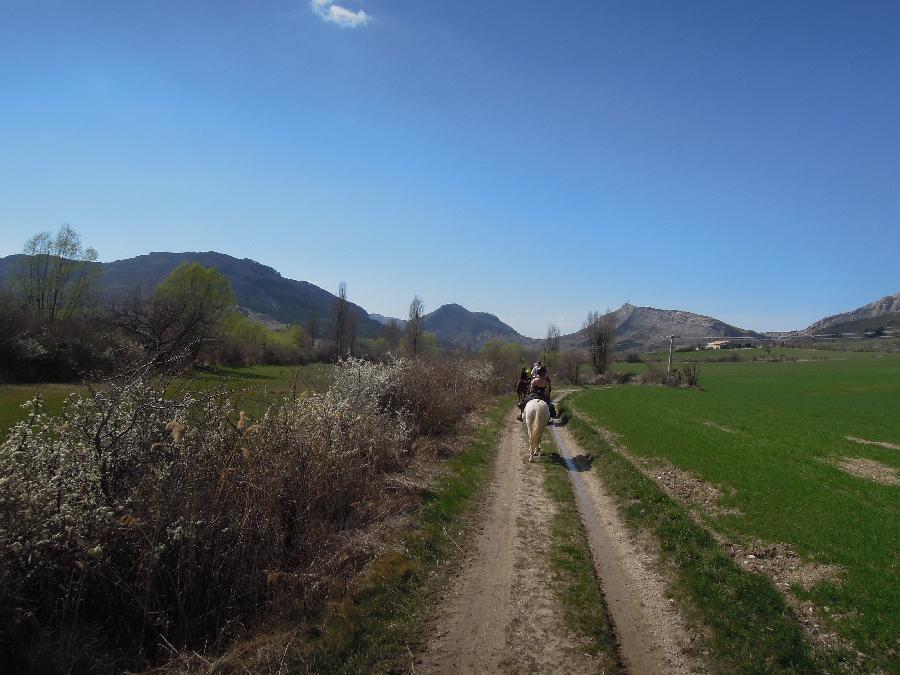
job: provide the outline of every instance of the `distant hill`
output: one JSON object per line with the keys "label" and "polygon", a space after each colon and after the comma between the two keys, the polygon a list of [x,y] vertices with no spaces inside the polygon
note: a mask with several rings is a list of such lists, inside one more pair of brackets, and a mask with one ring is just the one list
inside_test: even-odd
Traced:
{"label": "distant hill", "polygon": [[407,321],[394,317],[388,317],[380,314],[374,313],[369,313],[368,317],[384,325],[388,325],[391,321],[395,321],[399,327],[403,327]]}
{"label": "distant hill", "polygon": [[[711,317],[680,310],[667,310],[648,307],[638,307],[627,303],[613,312],[616,328],[616,341],[615,350],[619,352],[641,352],[663,347],[667,342],[662,336],[669,335],[679,336],[678,345],[698,343],[718,338],[733,337],[763,337],[760,333],[737,327]],[[561,344],[565,347],[582,347],[587,345],[585,330],[561,337]]]}
{"label": "distant hill", "polygon": [[[816,334],[839,332],[863,332],[867,330],[877,330],[879,321],[869,322],[864,320],[875,319],[883,316],[900,314],[900,293],[885,297],[851,311],[823,318],[808,327],[806,332]],[[890,320],[896,321],[896,318]]]}
{"label": "distant hill", "polygon": [[875,316],[851,320],[833,324],[815,334],[819,336],[839,336],[844,335],[868,337],[876,337],[880,335],[895,335],[900,337],[900,312],[893,312]]}
{"label": "distant hill", "polygon": [[468,349],[477,350],[489,340],[494,339],[523,344],[532,344],[536,341],[521,335],[511,327],[492,314],[481,312],[472,312],[457,304],[447,304],[424,316],[424,330],[435,333],[441,342]]}
{"label": "distant hill", "polygon": [[[107,263],[96,263],[101,271],[100,279],[101,293],[107,299],[119,298],[134,292],[149,294],[178,264],[196,262],[208,267],[214,267],[228,278],[241,307],[278,322],[307,325],[311,316],[316,314],[322,332],[332,316],[337,299],[335,295],[308,282],[284,278],[276,270],[249,259],[241,259],[215,252],[194,252],[180,253],[154,252],[149,254]],[[362,337],[376,337],[382,332],[382,325],[369,317],[364,309],[351,303],[351,307],[356,315],[358,335]],[[0,284],[9,276],[23,257],[18,255],[0,259]]]}

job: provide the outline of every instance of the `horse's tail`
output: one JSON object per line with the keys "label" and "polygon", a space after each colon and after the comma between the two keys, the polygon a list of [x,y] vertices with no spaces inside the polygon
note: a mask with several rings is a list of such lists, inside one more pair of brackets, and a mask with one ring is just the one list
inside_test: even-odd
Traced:
{"label": "horse's tail", "polygon": [[532,448],[538,448],[544,430],[538,418],[538,411],[534,410],[534,415],[529,426],[530,428],[530,444]]}
{"label": "horse's tail", "polygon": [[530,444],[532,448],[537,448],[540,443],[544,428],[549,420],[549,409],[546,403],[538,400],[533,406],[530,402],[526,409],[526,422],[529,433]]}

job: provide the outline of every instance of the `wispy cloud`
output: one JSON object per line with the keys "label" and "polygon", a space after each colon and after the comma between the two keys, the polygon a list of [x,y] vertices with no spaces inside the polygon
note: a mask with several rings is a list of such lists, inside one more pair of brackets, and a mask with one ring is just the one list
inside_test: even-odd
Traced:
{"label": "wispy cloud", "polygon": [[314,12],[327,22],[331,22],[343,28],[357,28],[365,25],[371,20],[371,16],[362,10],[353,11],[341,5],[335,4],[334,0],[311,0],[311,6]]}

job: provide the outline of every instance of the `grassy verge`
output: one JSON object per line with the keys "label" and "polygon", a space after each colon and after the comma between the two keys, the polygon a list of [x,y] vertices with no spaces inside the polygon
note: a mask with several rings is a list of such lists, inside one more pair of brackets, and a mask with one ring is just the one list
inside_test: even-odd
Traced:
{"label": "grassy verge", "polygon": [[301,671],[345,673],[386,672],[402,658],[411,658],[410,645],[420,642],[422,637],[418,630],[429,608],[429,598],[448,576],[446,564],[459,554],[458,545],[448,532],[458,531],[471,511],[488,477],[500,430],[513,402],[513,397],[503,397],[488,410],[487,422],[479,429],[467,450],[447,460],[442,479],[416,517],[416,523],[399,542],[393,551],[383,554],[371,564],[367,574],[351,588],[341,600],[330,607],[317,637],[296,648],[291,659],[294,668]]}
{"label": "grassy verge", "polygon": [[568,428],[582,447],[593,455],[593,466],[600,472],[607,487],[615,496],[622,515],[629,526],[649,530],[659,538],[664,562],[671,563],[676,571],[674,582],[676,592],[711,631],[711,647],[722,672],[785,672],[798,673],[819,671],[797,620],[781,595],[767,578],[743,570],[724,553],[708,531],[693,521],[685,509],[670,498],[626,459],[611,449],[598,433],[579,419],[571,418]]}
{"label": "grassy verge", "polygon": [[547,434],[542,444],[551,449],[550,461],[541,460],[540,464],[544,470],[544,488],[558,510],[550,523],[551,537],[549,561],[552,569],[552,584],[563,606],[567,626],[576,633],[589,639],[583,647],[585,652],[602,658],[602,672],[625,672],[618,658],[614,629],[595,569],[566,468],[551,435]]}

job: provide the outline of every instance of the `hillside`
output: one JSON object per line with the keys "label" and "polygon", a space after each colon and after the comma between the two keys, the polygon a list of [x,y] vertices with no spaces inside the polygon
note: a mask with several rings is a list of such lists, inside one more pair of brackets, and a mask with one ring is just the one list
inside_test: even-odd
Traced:
{"label": "hillside", "polygon": [[[182,253],[155,252],[109,263],[95,263],[100,269],[100,287],[103,297],[112,300],[134,292],[145,294],[151,292],[178,264],[195,262],[217,269],[229,279],[240,306],[281,323],[298,323],[306,326],[313,314],[317,315],[321,331],[331,318],[336,298],[333,294],[310,283],[286,278],[273,269],[250,259],[241,259],[215,252],[190,252]],[[374,337],[380,334],[382,325],[369,317],[367,312],[360,307],[350,303],[356,315],[358,335],[362,337]],[[22,256],[16,255],[0,259],[0,284],[4,281],[21,261]]]}
{"label": "hillside", "polygon": [[375,313],[369,313],[369,318],[370,318],[384,325],[388,325],[393,320],[398,326],[403,327],[406,322],[404,319],[400,319],[395,317],[390,317]]}
{"label": "hillside", "polygon": [[[711,339],[729,337],[763,337],[760,333],[740,328],[711,317],[680,310],[666,310],[625,304],[614,312],[616,328],[616,352],[640,352],[661,347],[666,342],[662,336],[671,335],[679,336],[679,344],[699,343]],[[562,337],[561,342],[564,347],[586,346],[586,335],[582,330]]]}
{"label": "hillside", "polygon": [[523,344],[531,344],[535,341],[520,334],[493,314],[482,312],[472,312],[457,304],[447,304],[424,316],[424,329],[437,335],[441,342],[468,349],[478,349],[490,339],[496,339]]}
{"label": "hillside", "polygon": [[900,314],[900,292],[860,307],[851,311],[823,318],[809,326],[806,332],[816,334],[835,332],[857,332],[861,330],[876,330],[879,326],[877,320],[873,325],[868,322],[856,323],[863,320],[872,319],[891,314]]}

